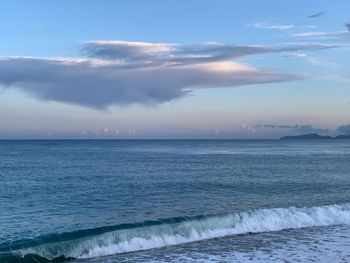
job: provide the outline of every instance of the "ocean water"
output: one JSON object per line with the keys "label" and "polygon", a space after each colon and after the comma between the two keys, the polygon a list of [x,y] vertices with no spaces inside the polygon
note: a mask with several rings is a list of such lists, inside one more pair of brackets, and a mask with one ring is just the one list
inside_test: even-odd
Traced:
{"label": "ocean water", "polygon": [[271,140],[241,141],[237,140],[201,141],[182,140],[138,141],[85,141],[53,140],[49,141],[0,141],[0,263],[25,262],[135,262],[350,262],[350,140],[295,141]]}

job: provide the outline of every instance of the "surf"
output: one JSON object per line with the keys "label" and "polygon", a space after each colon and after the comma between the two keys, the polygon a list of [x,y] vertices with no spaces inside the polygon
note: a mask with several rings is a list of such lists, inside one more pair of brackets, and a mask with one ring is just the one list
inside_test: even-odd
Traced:
{"label": "surf", "polygon": [[35,262],[62,262],[76,259],[93,258],[137,251],[159,248],[167,246],[177,245],[234,235],[267,232],[311,227],[350,224],[350,203],[323,206],[299,208],[295,207],[283,208],[259,209],[242,212],[221,215],[203,216],[188,218],[173,218],[156,221],[148,221],[135,224],[127,224],[103,227],[93,229],[81,230],[68,233],[50,235],[32,240],[24,240],[0,245],[0,262],[24,262],[28,263]]}

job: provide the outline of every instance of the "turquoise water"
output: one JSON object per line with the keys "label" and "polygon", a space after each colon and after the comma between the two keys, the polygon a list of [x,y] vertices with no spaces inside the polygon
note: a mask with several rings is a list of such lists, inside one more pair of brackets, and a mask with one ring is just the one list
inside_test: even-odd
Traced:
{"label": "turquoise water", "polygon": [[249,261],[264,262],[307,261],[328,262],[330,258],[336,262],[350,262],[350,141],[281,141],[277,140],[257,141],[163,141],[0,141],[0,262],[58,262],[70,260],[80,262],[220,262],[224,261],[243,262]]}

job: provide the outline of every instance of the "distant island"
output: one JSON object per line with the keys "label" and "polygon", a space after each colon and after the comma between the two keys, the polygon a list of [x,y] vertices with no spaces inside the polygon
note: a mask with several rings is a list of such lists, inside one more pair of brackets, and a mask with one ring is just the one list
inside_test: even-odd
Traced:
{"label": "distant island", "polygon": [[317,133],[310,133],[312,134],[307,134],[292,136],[284,136],[279,139],[285,140],[288,139],[303,139],[307,140],[322,139],[350,139],[350,135],[339,135],[334,137],[330,136],[324,136],[320,135]]}

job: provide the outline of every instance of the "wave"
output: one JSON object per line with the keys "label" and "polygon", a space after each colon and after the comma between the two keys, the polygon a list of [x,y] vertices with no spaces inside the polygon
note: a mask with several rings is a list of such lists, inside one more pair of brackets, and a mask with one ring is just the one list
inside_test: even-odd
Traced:
{"label": "wave", "polygon": [[79,231],[57,235],[48,236],[35,240],[19,242],[0,246],[0,262],[17,262],[19,257],[21,262],[61,262],[81,258],[91,258],[116,254],[150,249],[199,241],[209,239],[241,234],[266,232],[309,227],[350,224],[350,203],[317,207],[299,208],[294,207],[286,208],[258,209],[245,212],[227,214],[218,216],[201,216],[193,218],[175,218],[157,221],[149,221],[138,224],[126,224]]}

